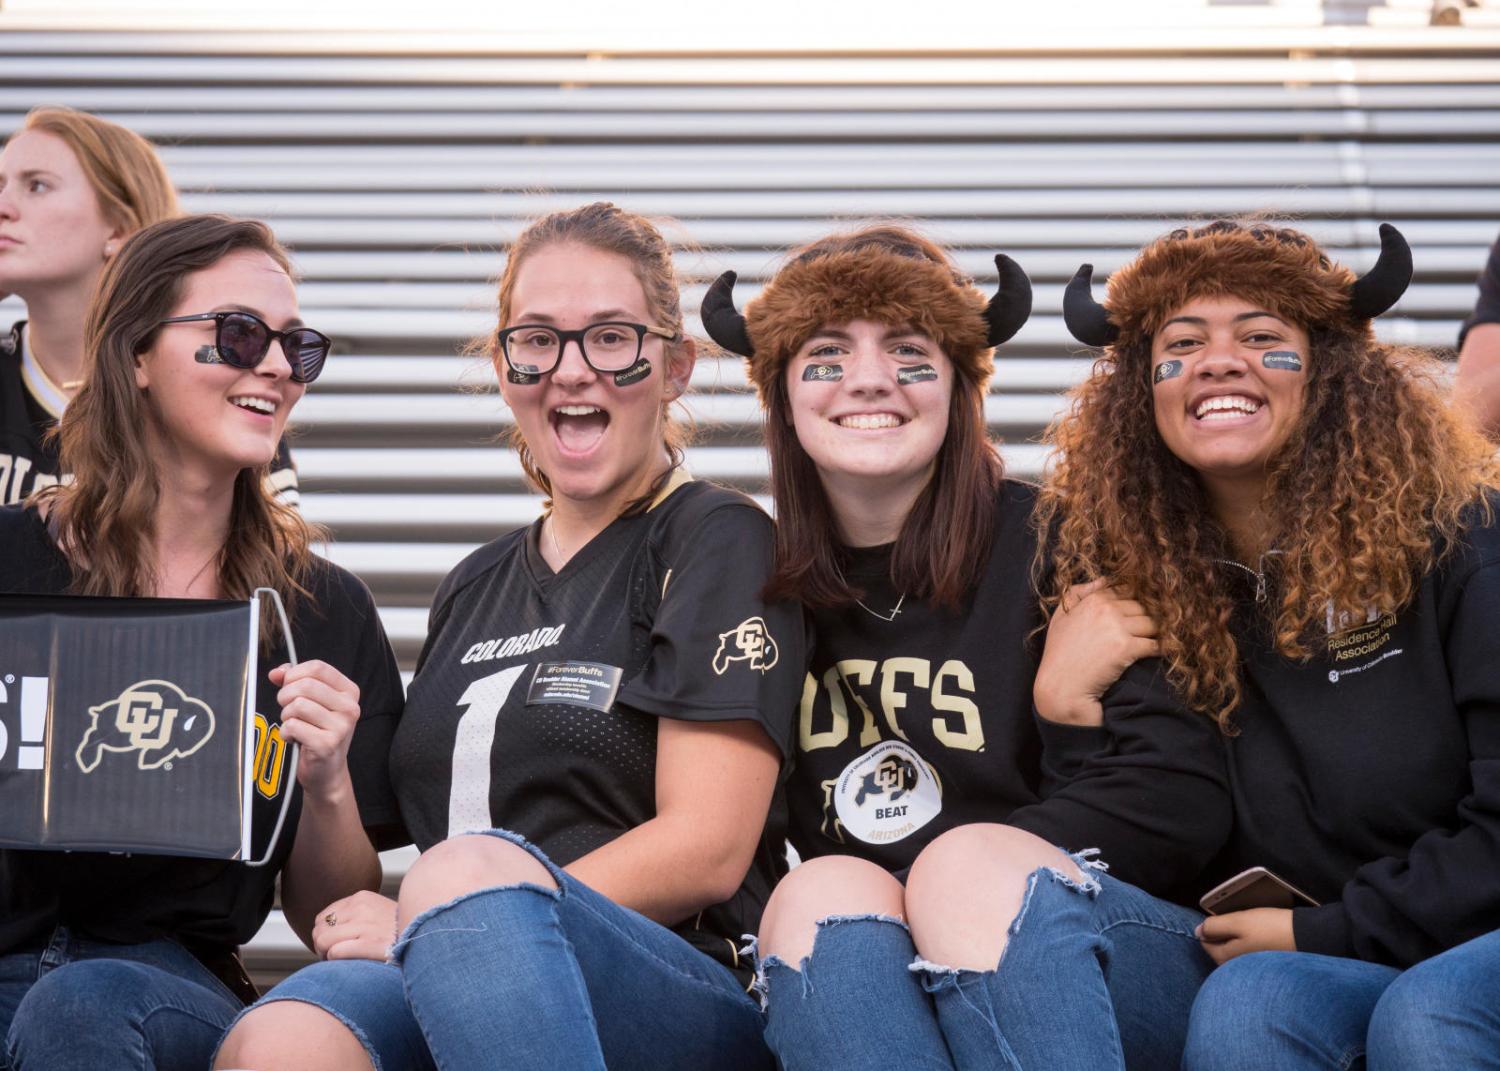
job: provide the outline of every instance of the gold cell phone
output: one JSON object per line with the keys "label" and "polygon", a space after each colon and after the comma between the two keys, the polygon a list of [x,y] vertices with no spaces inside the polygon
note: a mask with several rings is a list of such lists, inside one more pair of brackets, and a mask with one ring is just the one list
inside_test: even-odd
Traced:
{"label": "gold cell phone", "polygon": [[1318,902],[1304,892],[1265,868],[1257,866],[1248,869],[1223,882],[1200,897],[1200,907],[1206,914],[1214,915],[1265,907],[1289,909],[1301,906],[1319,906]]}

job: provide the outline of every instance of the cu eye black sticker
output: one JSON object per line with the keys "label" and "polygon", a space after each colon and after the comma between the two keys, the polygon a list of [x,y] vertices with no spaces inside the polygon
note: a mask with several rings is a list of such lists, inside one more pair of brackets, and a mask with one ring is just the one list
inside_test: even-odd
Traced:
{"label": "cu eye black sticker", "polygon": [[805,367],[801,377],[803,381],[814,381],[835,382],[843,379],[843,368],[841,364],[831,364],[810,364]]}
{"label": "cu eye black sticker", "polygon": [[1272,351],[1264,354],[1262,360],[1263,366],[1269,369],[1280,369],[1293,372],[1302,372],[1303,364],[1299,355],[1293,351]]}
{"label": "cu eye black sticker", "polygon": [[896,375],[897,382],[901,385],[907,385],[939,379],[939,374],[933,366],[926,364],[898,368]]}
{"label": "cu eye black sticker", "polygon": [[199,348],[195,353],[195,360],[198,363],[211,364],[220,364],[224,363],[223,359],[216,347],[212,345],[206,345]]}
{"label": "cu eye black sticker", "polygon": [[520,372],[508,367],[506,371],[506,375],[507,381],[513,384],[524,385],[534,385],[540,381],[541,375],[525,372]]}
{"label": "cu eye black sticker", "polygon": [[616,386],[626,386],[642,381],[650,375],[652,368],[649,360],[642,356],[636,363],[629,368],[614,374],[614,381]]}
{"label": "cu eye black sticker", "polygon": [[1180,376],[1183,371],[1183,362],[1179,360],[1167,360],[1156,366],[1153,375],[1153,384],[1158,384],[1166,380]]}

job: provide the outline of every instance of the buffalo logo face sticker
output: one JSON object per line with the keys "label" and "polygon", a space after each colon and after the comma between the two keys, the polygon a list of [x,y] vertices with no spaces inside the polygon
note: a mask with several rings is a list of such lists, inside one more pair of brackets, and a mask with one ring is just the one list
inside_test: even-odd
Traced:
{"label": "buffalo logo face sticker", "polygon": [[1183,371],[1183,361],[1174,359],[1165,361],[1157,365],[1153,374],[1153,383],[1158,384],[1168,379],[1175,378],[1181,375]]}
{"label": "buffalo logo face sticker", "polygon": [[843,379],[843,365],[834,363],[826,363],[822,364],[811,364],[804,368],[801,379],[805,381],[817,381],[834,382]]}
{"label": "buffalo logo face sticker", "polygon": [[129,686],[116,698],[89,709],[91,723],[76,752],[77,761],[82,772],[90,773],[99,765],[105,752],[135,753],[138,767],[143,770],[170,767],[171,761],[197,752],[212,737],[215,727],[215,715],[207,703],[189,696],[173,683],[160,680],[145,680]]}
{"label": "buffalo logo face sticker", "polygon": [[763,618],[756,616],[747,619],[730,631],[719,634],[719,643],[712,662],[714,673],[722,676],[733,663],[744,662],[751,669],[764,673],[775,666],[779,655],[778,646],[770,634]]}

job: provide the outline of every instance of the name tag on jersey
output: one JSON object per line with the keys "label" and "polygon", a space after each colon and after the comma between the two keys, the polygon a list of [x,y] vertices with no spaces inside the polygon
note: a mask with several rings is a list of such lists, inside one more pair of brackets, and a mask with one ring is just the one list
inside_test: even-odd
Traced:
{"label": "name tag on jersey", "polygon": [[526,705],[564,704],[581,706],[604,712],[610,711],[618,691],[622,675],[621,668],[605,664],[577,661],[539,663],[535,671],[526,699]]}

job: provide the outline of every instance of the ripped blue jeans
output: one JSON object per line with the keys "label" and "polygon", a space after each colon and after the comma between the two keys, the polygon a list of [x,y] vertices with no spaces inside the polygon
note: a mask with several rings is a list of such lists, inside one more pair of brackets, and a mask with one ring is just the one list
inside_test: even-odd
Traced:
{"label": "ripped blue jeans", "polygon": [[763,1041],[762,1012],[733,973],[670,930],[588,888],[557,867],[517,835],[491,831],[526,848],[547,867],[558,889],[527,883],[475,891],[414,918],[392,952],[393,962],[325,961],[304,969],[271,991],[262,1001],[293,1000],[314,1004],[338,1018],[359,1038],[377,1071],[563,1067],[585,1071],[652,1069],[768,1071],[775,1065]]}
{"label": "ripped blue jeans", "polygon": [[1178,1067],[1193,997],[1213,966],[1192,933],[1202,916],[1097,871],[1080,858],[1087,880],[1079,885],[1047,867],[1035,872],[995,971],[956,970],[921,960],[904,923],[887,917],[836,917],[821,921],[811,954],[796,971],[773,955],[761,962],[761,986],[768,1014],[767,1039],[785,1071],[832,1071],[890,1065],[909,1071],[949,1071],[1061,1069],[1160,1069]]}

